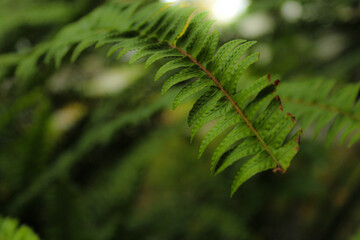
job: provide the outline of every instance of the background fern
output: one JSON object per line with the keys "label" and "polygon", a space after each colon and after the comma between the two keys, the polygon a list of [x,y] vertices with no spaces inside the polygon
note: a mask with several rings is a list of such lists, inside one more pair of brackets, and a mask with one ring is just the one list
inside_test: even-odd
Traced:
{"label": "background fern", "polygon": [[340,142],[343,143],[348,139],[348,146],[351,146],[360,139],[360,104],[357,100],[360,86],[358,83],[354,84],[349,84],[339,87],[335,87],[336,82],[329,80],[315,80],[311,81],[305,81],[285,83],[281,88],[280,93],[283,98],[287,110],[295,113],[301,120],[301,124],[303,128],[308,128],[312,123],[315,124],[315,136],[324,128],[331,124],[327,137],[327,144],[330,145],[340,134]]}

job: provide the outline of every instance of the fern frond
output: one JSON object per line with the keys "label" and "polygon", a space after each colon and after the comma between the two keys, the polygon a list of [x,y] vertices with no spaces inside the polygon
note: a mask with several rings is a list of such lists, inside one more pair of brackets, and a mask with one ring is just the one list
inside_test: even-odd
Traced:
{"label": "fern frond", "polygon": [[287,109],[296,114],[301,120],[301,124],[304,129],[309,127],[310,124],[315,124],[315,129],[314,134],[315,136],[323,129],[330,124],[326,139],[328,145],[332,144],[339,135],[340,144],[344,144],[346,140],[349,140],[348,145],[349,147],[360,140],[360,103],[357,99],[360,87],[360,83],[350,83],[340,87],[335,87],[336,82],[332,80],[326,80],[318,79],[320,80],[283,83],[280,89],[280,93]]}
{"label": "fern frond", "polygon": [[[189,115],[189,125],[193,126],[192,139],[200,127],[211,121],[218,120],[218,124],[208,133],[200,147],[199,156],[204,152],[209,143],[227,131],[231,131],[216,150],[211,163],[213,172],[219,172],[236,162],[241,164],[230,191],[232,196],[238,187],[246,180],[258,173],[270,169],[275,171],[285,172],[298,150],[300,131],[286,142],[287,137],[293,128],[295,122],[293,116],[283,113],[280,100],[276,95],[276,88],[278,81],[272,82],[269,76],[264,76],[247,87],[240,90],[237,89],[238,81],[243,72],[259,58],[257,53],[241,58],[246,50],[256,43],[243,40],[236,40],[226,43],[217,50],[219,34],[211,29],[213,21],[206,20],[207,13],[196,13],[193,8],[166,5],[159,3],[135,3],[110,3],[99,8],[78,22],[71,25],[59,33],[52,42],[48,43],[47,59],[55,59],[57,66],[70,48],[76,45],[73,55],[72,60],[76,59],[83,50],[93,44],[102,45],[106,43],[113,44],[107,55],[117,53],[119,58],[130,51],[136,50],[131,59],[131,63],[143,58],[147,58],[147,66],[158,60],[164,60],[154,79],[166,78],[161,93],[166,93],[172,86],[187,81],[191,81],[178,94],[174,102],[174,107],[191,95],[200,94],[200,98],[196,102]],[[171,77],[167,77],[167,73],[171,73]],[[20,68],[25,68],[21,62]]]}

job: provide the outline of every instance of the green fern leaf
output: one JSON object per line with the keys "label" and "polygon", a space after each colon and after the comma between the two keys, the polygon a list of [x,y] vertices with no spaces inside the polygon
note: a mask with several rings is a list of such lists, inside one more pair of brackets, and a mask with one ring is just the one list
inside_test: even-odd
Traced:
{"label": "green fern leaf", "polygon": [[187,98],[205,89],[211,87],[209,86],[214,86],[214,83],[207,77],[209,76],[204,76],[202,77],[196,81],[194,81],[183,88],[176,96],[173,102],[173,109],[174,109],[183,101]]}
{"label": "green fern leaf", "polygon": [[132,64],[139,60],[140,59],[154,54],[158,52],[160,52],[164,50],[164,45],[161,43],[155,43],[153,44],[152,44],[142,48],[138,48],[137,50],[132,56],[129,61],[130,64]]}
{"label": "green fern leaf", "polygon": [[166,50],[155,52],[152,56],[148,58],[145,64],[145,68],[147,68],[152,64],[157,61],[165,58],[176,57],[183,57],[179,52],[174,49],[166,49]]}
{"label": "green fern leaf", "polygon": [[[272,169],[276,167],[276,163],[274,163],[269,155],[264,151],[259,154],[256,155],[250,159],[243,163],[240,169],[236,174],[235,178],[231,187],[231,196],[233,196],[237,189],[247,180],[252,177],[257,173]],[[249,153],[253,155],[254,150],[249,150],[250,145],[248,148],[244,149],[244,151],[253,151],[253,152]]]}
{"label": "green fern leaf", "polygon": [[210,130],[203,140],[200,147],[199,152],[198,158],[200,158],[204,152],[206,147],[207,147],[210,142],[216,138],[214,137],[216,137],[227,129],[239,122],[239,117],[237,113],[235,111],[231,111],[231,112],[226,114],[221,120],[219,120],[215,127]]}
{"label": "green fern leaf", "polygon": [[[292,116],[283,112],[280,100],[276,93],[278,81],[271,82],[270,76],[265,76],[251,83],[245,88],[238,89],[238,81],[245,70],[258,60],[259,54],[255,52],[244,58],[243,54],[256,42],[243,40],[234,40],[225,44],[218,49],[219,33],[210,29],[214,22],[206,19],[207,12],[196,12],[193,8],[159,3],[149,3],[145,1],[122,3],[107,3],[77,22],[66,27],[51,41],[41,49],[25,58],[24,62],[29,61],[33,66],[43,54],[48,54],[47,59],[55,58],[56,64],[60,64],[62,58],[72,46],[77,46],[73,53],[73,60],[86,48],[92,45],[101,46],[108,44],[114,44],[108,51],[108,56],[117,53],[119,58],[130,51],[135,51],[130,60],[130,64],[142,58],[147,58],[145,65],[149,66],[156,61],[161,60],[161,65],[155,76],[155,80],[166,77],[161,93],[165,93],[172,87],[180,83],[191,80],[178,94],[174,99],[173,107],[192,95],[202,93],[189,113],[188,122],[192,128],[191,141],[199,129],[209,122],[214,120],[218,121],[214,128],[206,135],[200,147],[199,156],[201,156],[210,142],[227,131],[230,131],[214,152],[211,162],[211,171],[217,173],[222,171],[236,162],[241,163],[233,184],[231,194],[246,180],[258,173],[272,168],[276,171],[285,172],[291,160],[298,151],[298,134],[286,141],[292,131],[295,121]],[[335,100],[344,101],[342,94]],[[330,117],[325,117],[323,122],[327,121]]]}
{"label": "green fern leaf", "polygon": [[154,79],[156,81],[166,73],[170,71],[175,70],[180,68],[184,68],[194,66],[194,63],[190,62],[185,58],[180,58],[182,59],[177,59],[170,61],[162,66],[163,67],[160,67],[156,74]]}
{"label": "green fern leaf", "polygon": [[[230,106],[228,102],[224,102],[226,101],[224,100],[218,102],[214,105],[210,107],[208,106],[210,105],[206,105],[197,113],[198,115],[195,119],[191,133],[190,143],[191,142],[192,142],[197,132],[201,127],[210,122],[217,119],[222,117],[228,110]],[[222,97],[221,94],[220,97]]]}
{"label": "green fern leaf", "polygon": [[198,14],[197,14],[192,18],[190,23],[185,32],[184,35],[181,36],[177,42],[177,46],[187,50],[187,52],[191,52],[191,50],[197,37],[197,35],[202,27],[204,19],[205,19],[208,14],[207,12],[202,12]]}
{"label": "green fern leaf", "polygon": [[85,49],[105,39],[107,35],[105,33],[104,35],[100,34],[92,38],[88,39],[85,40],[80,42],[76,47],[73,52],[72,56],[71,57],[71,62],[75,62],[76,60]]}
{"label": "green fern leaf", "polygon": [[189,126],[193,126],[195,122],[202,122],[206,123],[209,122],[203,119],[203,118],[207,116],[207,115],[215,110],[221,109],[222,111],[222,104],[218,101],[224,97],[223,94],[213,89],[212,89],[207,92],[201,97],[199,99],[194,105],[190,112],[189,116],[188,121]]}
{"label": "green fern leaf", "polygon": [[[211,172],[214,173],[216,167],[219,161],[221,156],[227,151],[237,142],[248,137],[252,136],[252,131],[248,127],[245,122],[243,122],[236,125],[227,136],[226,136],[215,150],[211,160]],[[226,168],[226,167],[232,165],[230,164],[225,164],[224,162],[218,170],[218,172],[220,172]]]}
{"label": "green fern leaf", "polygon": [[225,155],[223,162],[220,166],[215,173],[215,175],[217,175],[236,162],[250,155],[253,155],[260,151],[261,151],[262,147],[261,146],[258,142],[256,138],[252,137],[248,137],[234,148],[233,150],[229,151],[228,155]]}
{"label": "green fern leaf", "polygon": [[165,94],[171,87],[178,83],[194,78],[198,78],[202,77],[205,73],[202,72],[197,69],[191,67],[186,69],[185,69],[176,74],[175,74],[168,79],[168,81],[167,79],[163,85],[161,92],[161,94]]}

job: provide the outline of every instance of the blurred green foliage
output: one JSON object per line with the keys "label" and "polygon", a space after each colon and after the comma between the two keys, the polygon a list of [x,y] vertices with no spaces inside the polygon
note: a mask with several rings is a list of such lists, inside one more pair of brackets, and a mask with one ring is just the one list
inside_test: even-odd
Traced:
{"label": "blurred green foliage", "polygon": [[[13,64],[35,46],[54,34],[66,24],[80,18],[101,3],[88,0],[72,1],[19,0],[13,1],[0,1],[0,47],[0,84],[0,214],[16,218],[29,226],[43,239],[269,239],[359,239],[360,211],[360,144],[350,148],[334,145],[330,148],[324,145],[325,132],[319,132],[317,140],[312,137],[312,128],[305,134],[299,153],[286,175],[267,173],[251,180],[230,200],[228,194],[233,172],[229,171],[217,177],[211,176],[209,170],[210,148],[201,160],[196,160],[199,139],[195,139],[195,144],[189,145],[189,131],[185,124],[185,115],[191,104],[174,111],[169,109],[174,94],[159,96],[159,85],[152,82],[155,69],[131,68],[125,63],[104,58],[105,49],[88,50],[76,64],[70,64],[69,56],[65,56],[65,63],[57,70],[51,65],[42,65],[32,78],[27,80],[15,76]],[[245,13],[228,25],[217,25],[224,42],[234,38],[257,39],[261,56],[259,64],[252,67],[243,78],[244,82],[267,73],[278,76],[283,82],[313,80],[319,77],[334,79],[339,85],[360,82],[360,34],[360,5],[358,1],[320,0],[289,1],[295,6],[301,7],[302,15],[295,19],[285,13],[287,1],[252,0]]]}
{"label": "blurred green foliage", "polygon": [[0,239],[6,239],[27,240],[39,240],[39,239],[35,233],[28,227],[23,225],[19,227],[18,225],[19,225],[18,221],[14,219],[8,218],[2,219],[4,218],[0,217]]}

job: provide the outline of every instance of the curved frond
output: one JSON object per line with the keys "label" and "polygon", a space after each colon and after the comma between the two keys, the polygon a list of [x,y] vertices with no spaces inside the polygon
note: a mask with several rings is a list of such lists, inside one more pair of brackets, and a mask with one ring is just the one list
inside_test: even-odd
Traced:
{"label": "curved frond", "polygon": [[231,196],[241,184],[257,173],[270,169],[275,171],[285,172],[299,148],[298,144],[300,131],[286,141],[294,126],[294,118],[283,112],[280,100],[276,93],[278,81],[271,82],[270,76],[265,76],[251,83],[246,88],[238,89],[238,81],[244,71],[259,58],[259,54],[255,53],[243,58],[243,54],[256,42],[237,39],[218,47],[219,33],[210,29],[214,22],[206,19],[207,13],[197,12],[192,8],[137,1],[128,3],[109,3],[97,9],[92,13],[61,31],[53,40],[34,52],[35,56],[31,54],[20,64],[19,68],[23,74],[26,68],[33,67],[39,58],[45,54],[48,61],[54,59],[58,66],[62,58],[75,46],[72,57],[73,61],[88,47],[92,45],[102,46],[111,43],[108,55],[116,54],[118,58],[130,51],[135,51],[131,58],[130,63],[147,57],[146,67],[159,60],[161,65],[154,79],[166,78],[161,93],[166,93],[171,87],[188,82],[177,95],[174,102],[174,107],[187,98],[193,95],[200,95],[189,115],[189,125],[193,127],[191,139],[199,129],[207,123],[214,120],[218,121],[214,128],[206,135],[200,148],[199,157],[203,154],[206,148],[213,140],[228,133],[216,149],[211,162],[211,170],[218,173],[236,162],[239,168],[231,189]]}

